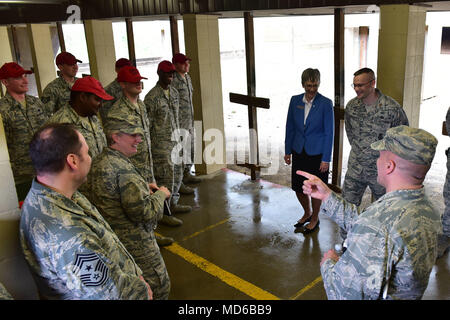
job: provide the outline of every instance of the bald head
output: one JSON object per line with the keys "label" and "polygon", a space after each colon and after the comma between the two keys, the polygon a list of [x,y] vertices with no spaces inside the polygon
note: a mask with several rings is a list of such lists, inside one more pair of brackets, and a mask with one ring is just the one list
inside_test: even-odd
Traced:
{"label": "bald head", "polygon": [[385,187],[388,192],[394,190],[416,188],[421,187],[426,175],[430,168],[430,165],[417,164],[407,160],[389,151],[382,150],[377,161],[378,177],[378,183]]}

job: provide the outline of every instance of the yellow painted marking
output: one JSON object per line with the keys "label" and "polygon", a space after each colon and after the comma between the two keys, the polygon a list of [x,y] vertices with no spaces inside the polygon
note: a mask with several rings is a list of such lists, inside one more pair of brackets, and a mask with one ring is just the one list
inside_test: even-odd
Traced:
{"label": "yellow painted marking", "polygon": [[306,292],[315,286],[317,283],[322,281],[322,277],[320,276],[318,277],[305,287],[302,289],[292,297],[291,296],[290,300],[295,300],[297,299]]}
{"label": "yellow painted marking", "polygon": [[193,234],[182,239],[182,241],[184,241],[188,239],[192,238],[199,235],[200,234],[211,229],[224,223],[228,221],[230,219],[228,218],[226,219],[221,221],[217,223],[207,227]]}
{"label": "yellow painted marking", "polygon": [[279,300],[281,299],[264,290],[232,274],[224,270],[203,258],[188,250],[182,247],[175,242],[174,243],[163,248],[179,256],[188,262],[191,263],[202,270],[218,278],[232,287],[257,300]]}

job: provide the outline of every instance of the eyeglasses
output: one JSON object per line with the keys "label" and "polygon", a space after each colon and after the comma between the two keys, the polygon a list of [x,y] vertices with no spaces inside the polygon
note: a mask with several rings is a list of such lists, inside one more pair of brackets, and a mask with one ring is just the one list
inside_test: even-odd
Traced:
{"label": "eyeglasses", "polygon": [[352,83],[351,86],[353,88],[360,88],[369,83],[375,80],[376,79],[371,79],[371,80],[365,83],[359,84]]}

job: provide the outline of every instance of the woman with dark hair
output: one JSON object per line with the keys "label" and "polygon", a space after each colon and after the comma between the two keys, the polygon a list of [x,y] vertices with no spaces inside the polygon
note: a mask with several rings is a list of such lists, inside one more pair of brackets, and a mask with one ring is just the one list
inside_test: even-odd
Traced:
{"label": "woman with dark hair", "polygon": [[334,117],[332,101],[318,93],[318,89],[320,84],[320,73],[318,69],[309,68],[304,70],[301,77],[302,85],[305,90],[303,94],[293,96],[291,99],[288,112],[286,125],[285,148],[285,154],[284,159],[286,164],[292,164],[292,188],[296,193],[298,199],[304,211],[304,215],[294,226],[297,228],[305,226],[303,233],[306,234],[316,231],[319,225],[319,213],[321,201],[317,199],[312,199],[303,193],[302,186],[305,178],[296,174],[297,170],[305,171],[317,176],[326,183],[328,182],[329,166],[332,151],[334,132]]}

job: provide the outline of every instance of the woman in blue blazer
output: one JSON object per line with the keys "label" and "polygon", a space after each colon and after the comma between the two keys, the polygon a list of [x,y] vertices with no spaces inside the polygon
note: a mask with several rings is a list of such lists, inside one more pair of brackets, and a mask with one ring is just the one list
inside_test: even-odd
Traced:
{"label": "woman in blue blazer", "polygon": [[319,213],[321,201],[317,199],[312,199],[303,193],[302,186],[305,178],[296,174],[297,170],[305,171],[317,176],[326,183],[328,183],[329,166],[332,151],[334,132],[334,115],[332,101],[318,93],[318,88],[320,84],[320,73],[318,69],[313,69],[309,68],[303,71],[301,79],[305,93],[291,97],[287,118],[285,142],[285,154],[284,159],[286,164],[292,164],[292,188],[296,193],[298,199],[304,210],[304,215],[294,226],[297,228],[305,225],[303,233],[306,234],[315,231],[319,225]]}

